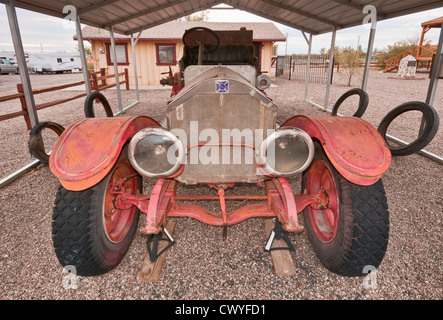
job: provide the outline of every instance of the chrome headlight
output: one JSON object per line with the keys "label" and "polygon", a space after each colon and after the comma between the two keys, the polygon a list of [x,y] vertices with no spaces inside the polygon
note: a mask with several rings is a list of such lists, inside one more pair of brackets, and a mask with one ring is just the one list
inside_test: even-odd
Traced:
{"label": "chrome headlight", "polygon": [[261,90],[264,90],[270,87],[272,82],[270,77],[264,74],[260,74],[262,75],[257,76],[256,81],[256,87]]}
{"label": "chrome headlight", "polygon": [[132,139],[129,145],[128,156],[131,163],[134,169],[143,176],[147,177],[158,178],[167,177],[177,172],[184,162],[184,148],[182,142],[172,133],[162,128],[156,127],[152,128],[146,128],[139,131]]}
{"label": "chrome headlight", "polygon": [[289,127],[283,127],[285,128],[280,128],[268,135],[257,150],[257,163],[261,165],[266,172],[274,176],[287,177],[294,175],[307,169],[312,161],[314,154],[314,145],[310,136],[301,129]]}

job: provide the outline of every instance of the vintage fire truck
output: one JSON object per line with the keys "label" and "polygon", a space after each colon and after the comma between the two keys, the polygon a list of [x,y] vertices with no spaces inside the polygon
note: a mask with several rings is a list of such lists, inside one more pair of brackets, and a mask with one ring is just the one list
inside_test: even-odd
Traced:
{"label": "vintage fire truck", "polygon": [[[98,275],[110,271],[122,261],[137,231],[140,211],[147,216],[140,231],[149,236],[153,261],[160,255],[157,244],[165,237],[174,243],[164,226],[167,219],[173,217],[191,217],[208,224],[221,227],[225,237],[227,227],[249,218],[275,218],[275,228],[272,236],[285,239],[290,243],[287,233],[305,230],[316,254],[323,265],[332,272],[348,276],[362,276],[365,266],[378,267],[384,257],[388,242],[389,218],[387,199],[381,177],[391,164],[391,154],[379,132],[370,124],[358,117],[296,115],[278,125],[276,119],[278,108],[265,92],[272,82],[268,76],[259,72],[250,30],[216,31],[200,27],[187,30],[183,37],[185,49],[179,64],[181,72],[171,73],[161,82],[172,86],[171,100],[165,103],[166,118],[160,123],[147,116],[127,117],[87,118],[77,121],[64,130],[50,156],[49,167],[61,183],[56,196],[52,224],[55,253],[63,266],[75,266],[78,275]],[[176,192],[179,184],[183,186],[205,184],[216,190],[216,195],[181,196]],[[255,184],[262,188],[264,195],[225,195],[226,189],[235,188],[236,184]],[[212,212],[197,204],[181,203],[183,199],[214,199],[220,202],[220,212]],[[255,200],[231,212],[227,212],[226,202],[234,199]],[[287,179],[301,174],[301,194],[294,194]],[[143,194],[142,179],[156,179],[150,194]],[[263,246],[267,250],[273,240],[271,236]],[[303,215],[304,223],[299,222],[299,214]]]}

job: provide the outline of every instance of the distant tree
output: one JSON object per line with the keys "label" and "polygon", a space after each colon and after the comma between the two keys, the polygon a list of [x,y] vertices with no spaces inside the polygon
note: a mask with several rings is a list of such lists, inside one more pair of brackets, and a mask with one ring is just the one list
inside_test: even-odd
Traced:
{"label": "distant tree", "polygon": [[410,36],[409,35],[406,39],[406,41],[409,45],[413,46],[417,46],[419,45],[420,37],[421,37],[420,34],[415,34]]}
{"label": "distant tree", "polygon": [[362,58],[364,58],[365,54],[362,50],[361,47],[357,50],[351,47],[347,47],[341,48],[336,47],[334,55],[336,60],[340,63],[340,70],[345,76],[347,80],[347,87],[351,86],[352,80],[353,77],[360,73],[361,69],[360,65]]}
{"label": "distant tree", "polygon": [[201,11],[195,14],[188,15],[178,19],[178,21],[208,21],[208,11],[206,10],[202,11]]}
{"label": "distant tree", "polygon": [[[86,46],[85,45],[84,50],[86,57],[92,57],[92,48],[90,46]],[[79,52],[80,52],[79,46],[77,44],[76,46],[76,51]]]}
{"label": "distant tree", "polygon": [[[378,62],[380,64],[385,65],[386,61],[391,58],[402,53],[403,52],[419,45],[420,36],[411,36],[404,40],[398,41],[392,44],[387,46],[387,48],[381,49],[374,49],[378,53],[374,57]],[[431,41],[426,39],[422,42],[424,47],[430,47]]]}

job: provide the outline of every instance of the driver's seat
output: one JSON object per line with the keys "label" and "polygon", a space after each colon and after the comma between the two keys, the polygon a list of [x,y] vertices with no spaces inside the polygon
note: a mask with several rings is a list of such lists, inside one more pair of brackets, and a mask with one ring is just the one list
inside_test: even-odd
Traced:
{"label": "driver's seat", "polygon": [[[255,54],[255,49],[252,39],[253,32],[249,30],[240,30],[238,31],[214,31],[218,36],[220,40],[219,47],[214,51],[209,53],[203,54],[202,63],[204,65],[217,65],[221,64],[226,65],[250,65],[256,68],[258,67],[258,59]],[[185,46],[183,56],[179,63],[180,67],[182,71],[191,65],[198,65],[198,50],[190,49]],[[208,45],[209,52],[216,45]]]}

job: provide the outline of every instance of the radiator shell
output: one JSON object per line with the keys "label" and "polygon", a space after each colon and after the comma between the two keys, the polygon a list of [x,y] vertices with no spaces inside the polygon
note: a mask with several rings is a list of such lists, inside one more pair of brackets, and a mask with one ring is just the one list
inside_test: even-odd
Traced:
{"label": "radiator shell", "polygon": [[276,129],[276,121],[277,107],[265,94],[253,86],[250,81],[229,68],[218,66],[204,72],[186,85],[168,106],[167,111],[167,126],[170,131],[176,132],[187,150],[186,163],[182,172],[175,179],[186,184],[209,183],[235,183],[244,182],[255,183],[264,180],[264,176],[258,168],[254,154],[254,149],[267,135],[270,130]]}

